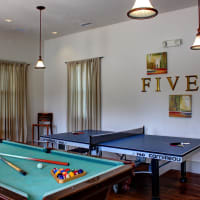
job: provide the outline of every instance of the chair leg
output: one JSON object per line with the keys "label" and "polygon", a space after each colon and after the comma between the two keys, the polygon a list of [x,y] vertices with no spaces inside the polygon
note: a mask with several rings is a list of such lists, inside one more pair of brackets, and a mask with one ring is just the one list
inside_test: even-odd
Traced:
{"label": "chair leg", "polygon": [[[52,122],[51,120],[50,127],[51,131],[51,135],[53,135],[53,129]],[[53,148],[53,143],[51,143],[51,147]]]}
{"label": "chair leg", "polygon": [[53,128],[52,123],[51,121],[50,127],[51,131],[51,135],[53,135]]}
{"label": "chair leg", "polygon": [[32,125],[32,146],[34,143],[34,125]]}
{"label": "chair leg", "polygon": [[[47,137],[49,134],[49,126],[47,126]],[[47,141],[47,149],[49,147],[49,143]]]}
{"label": "chair leg", "polygon": [[39,147],[39,129],[40,127],[38,125],[38,134],[37,138],[38,140],[37,141]]}
{"label": "chair leg", "polygon": [[[39,137],[40,133],[39,134],[40,130],[40,126],[37,126],[38,132],[38,137]],[[38,123],[36,124],[39,124],[39,120]],[[38,138],[38,139],[39,139],[39,138]]]}

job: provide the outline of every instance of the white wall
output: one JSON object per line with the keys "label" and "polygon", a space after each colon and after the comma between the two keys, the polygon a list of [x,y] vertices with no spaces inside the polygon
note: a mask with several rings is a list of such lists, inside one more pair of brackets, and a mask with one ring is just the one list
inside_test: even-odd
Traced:
{"label": "white wall", "polygon": [[[102,129],[107,130],[118,130],[131,129],[145,125],[147,134],[153,134],[200,138],[199,120],[200,106],[200,90],[196,92],[185,92],[186,86],[186,80],[183,75],[199,75],[200,69],[199,63],[200,57],[199,51],[191,51],[190,47],[193,43],[198,25],[197,7],[194,7],[186,9],[162,14],[153,19],[138,21],[133,20],[101,28],[91,30],[54,39],[49,40],[45,42],[45,56],[48,68],[45,72],[44,94],[45,110],[54,113],[55,132],[66,132],[66,121],[66,68],[65,61],[76,60],[100,56],[105,56],[102,60]],[[151,53],[162,52],[167,50],[168,56],[168,74],[162,75],[161,86],[161,93],[156,93],[155,81],[152,79],[157,76],[146,76],[146,54]],[[178,118],[168,118],[168,101],[170,94],[193,94],[192,119]],[[183,46],[165,49],[161,45],[164,40],[178,39],[178,38],[183,39]],[[176,90],[172,91],[165,77],[179,75],[180,77]],[[142,77],[152,77],[151,87],[147,93],[142,93]],[[200,161],[200,154],[193,159]]]}
{"label": "white wall", "polygon": [[4,60],[24,62],[29,63],[30,65],[28,69],[28,109],[29,113],[28,120],[28,135],[29,141],[31,138],[31,127],[32,123],[35,123],[37,119],[37,113],[43,111],[44,105],[44,101],[43,103],[44,98],[43,96],[44,90],[43,92],[44,86],[44,75],[43,71],[39,70],[39,71],[35,70],[33,67],[36,62],[37,61],[39,52],[38,53],[39,48],[38,43],[38,38],[27,37],[24,33],[14,33],[0,32],[0,59]]}

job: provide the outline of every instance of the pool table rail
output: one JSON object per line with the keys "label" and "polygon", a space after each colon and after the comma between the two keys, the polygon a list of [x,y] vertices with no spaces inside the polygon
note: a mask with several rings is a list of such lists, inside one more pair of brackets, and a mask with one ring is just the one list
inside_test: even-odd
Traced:
{"label": "pool table rail", "polygon": [[0,200],[26,200],[29,198],[26,196],[24,196],[20,194],[10,190],[4,187],[0,186]]}

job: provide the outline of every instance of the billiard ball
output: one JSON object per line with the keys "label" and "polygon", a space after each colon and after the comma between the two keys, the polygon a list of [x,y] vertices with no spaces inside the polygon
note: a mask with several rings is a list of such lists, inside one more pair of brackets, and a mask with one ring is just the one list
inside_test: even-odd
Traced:
{"label": "billiard ball", "polygon": [[72,172],[69,173],[70,177],[74,177],[74,173]]}
{"label": "billiard ball", "polygon": [[70,177],[69,173],[68,175],[67,173],[66,178],[69,179]]}
{"label": "billiard ball", "polygon": [[67,174],[67,172],[62,172],[62,174],[65,178]]}
{"label": "billiard ball", "polygon": [[58,174],[57,178],[60,179],[64,179],[64,176],[62,174]]}
{"label": "billiard ball", "polygon": [[78,170],[78,174],[80,174],[84,172],[82,171],[84,170],[80,169]]}
{"label": "billiard ball", "polygon": [[53,171],[54,175],[58,170],[57,168],[54,168]]}
{"label": "billiard ball", "polygon": [[42,163],[38,163],[37,166],[37,168],[41,169],[42,167],[43,169],[43,164]]}
{"label": "billiard ball", "polygon": [[74,175],[77,175],[78,173],[78,171],[76,169],[74,172]]}

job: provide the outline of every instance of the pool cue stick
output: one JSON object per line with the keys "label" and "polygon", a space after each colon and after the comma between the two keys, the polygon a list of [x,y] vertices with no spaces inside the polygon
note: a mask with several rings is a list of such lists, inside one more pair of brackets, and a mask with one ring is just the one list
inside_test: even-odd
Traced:
{"label": "pool cue stick", "polygon": [[12,168],[19,172],[20,173],[25,176],[27,173],[28,172],[26,172],[17,166],[10,162],[4,158],[0,156],[0,160],[1,160]]}
{"label": "pool cue stick", "polygon": [[68,166],[69,164],[70,163],[57,161],[42,159],[38,158],[34,158],[21,156],[8,154],[2,153],[0,153],[0,155],[10,157],[18,158],[19,159],[23,159],[35,161],[48,163],[60,165],[64,165]]}

